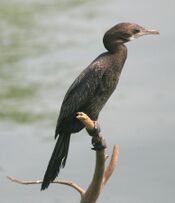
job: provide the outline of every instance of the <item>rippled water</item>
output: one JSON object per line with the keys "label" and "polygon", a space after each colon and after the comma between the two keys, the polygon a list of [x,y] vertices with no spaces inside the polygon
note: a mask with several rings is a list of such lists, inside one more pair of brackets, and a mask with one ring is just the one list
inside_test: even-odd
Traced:
{"label": "rippled water", "polygon": [[[157,0],[147,1],[118,1],[112,0],[108,1],[100,0],[91,1],[75,0],[60,1],[52,0],[25,0],[14,0],[10,1],[0,0],[0,40],[1,44],[0,49],[0,144],[0,202],[6,203],[13,202],[48,202],[73,203],[78,202],[79,198],[78,194],[70,188],[58,185],[50,186],[47,191],[40,192],[40,186],[24,186],[11,183],[6,179],[7,174],[25,179],[42,179],[55,142],[53,138],[55,125],[61,103],[67,89],[76,76],[97,56],[105,50],[102,44],[102,38],[105,31],[114,24],[125,21],[136,22],[147,27],[159,29],[161,36],[147,37],[128,43],[129,55],[117,89],[101,114],[100,123],[108,144],[108,153],[110,154],[114,143],[118,143],[120,147],[120,158],[118,168],[100,197],[98,202],[104,203],[108,202],[157,203],[174,203],[175,180],[174,176],[175,164],[174,155],[175,137],[175,111],[174,107],[175,99],[174,89],[175,83],[174,76],[175,72],[174,67],[175,29],[172,23],[175,16],[174,9],[175,3],[171,0],[161,2]],[[90,139],[83,130],[82,132],[72,137],[69,157],[65,169],[61,171],[60,178],[74,180],[85,188],[88,184],[93,172],[94,162],[94,152],[90,150]]]}

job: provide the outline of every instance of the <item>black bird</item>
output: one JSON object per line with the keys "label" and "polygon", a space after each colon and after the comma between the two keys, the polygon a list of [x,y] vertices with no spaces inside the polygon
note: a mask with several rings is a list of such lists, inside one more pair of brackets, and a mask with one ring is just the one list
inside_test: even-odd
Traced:
{"label": "black bird", "polygon": [[72,133],[76,133],[83,129],[84,125],[76,117],[76,112],[83,112],[87,114],[92,120],[97,120],[100,112],[103,107],[115,89],[119,80],[120,75],[124,64],[127,57],[127,49],[124,43],[128,42],[134,39],[144,35],[159,34],[158,31],[145,29],[145,28],[134,23],[121,23],[116,25],[107,31],[104,36],[103,41],[104,45],[108,52],[103,53],[96,58],[75,80],[68,90],[64,98],[61,108],[59,116],[57,122],[55,133],[55,139],[59,135],[58,139],[53,152],[47,168],[41,188],[41,191],[45,189],[49,186],[50,182],[54,180],[58,174],[60,170],[60,168],[65,166],[68,153],[69,145],[70,141],[70,137]]}

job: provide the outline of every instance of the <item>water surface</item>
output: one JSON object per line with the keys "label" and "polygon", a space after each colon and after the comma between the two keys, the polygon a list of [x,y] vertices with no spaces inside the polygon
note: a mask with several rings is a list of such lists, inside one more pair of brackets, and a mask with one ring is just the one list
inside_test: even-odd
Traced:
{"label": "water surface", "polygon": [[[117,170],[114,174],[97,202],[144,203],[174,203],[175,177],[174,179],[175,163],[174,157],[175,149],[175,111],[174,107],[175,99],[174,89],[175,83],[174,76],[175,72],[174,67],[175,29],[172,25],[172,21],[175,17],[174,10],[175,3],[171,0],[165,1],[152,0],[152,1],[135,0],[131,2],[110,0],[110,1],[97,0],[93,1],[71,0],[64,1],[46,0],[29,0],[25,1],[19,0],[6,1],[0,0],[0,24],[1,28],[0,37],[1,44],[0,49],[0,133],[0,177],[1,181],[0,188],[0,202],[6,203],[13,202],[43,202],[77,203],[80,196],[73,190],[65,186],[50,186],[48,190],[41,192],[39,186],[26,186],[13,184],[6,179],[7,175],[13,175],[23,179],[42,179],[55,142],[53,138],[56,120],[62,100],[67,89],[76,76],[96,57],[105,50],[102,44],[102,38],[105,31],[114,24],[125,21],[136,22],[146,27],[158,29],[162,35],[147,37],[128,43],[129,54],[117,90],[113,95],[101,114],[99,121],[108,144],[108,154],[110,154],[114,143],[118,143],[120,147],[120,158]],[[93,173],[94,161],[94,152],[90,150],[90,140],[85,131],[72,137],[70,151],[66,167],[60,174],[60,178],[74,180],[83,186],[87,186]]]}

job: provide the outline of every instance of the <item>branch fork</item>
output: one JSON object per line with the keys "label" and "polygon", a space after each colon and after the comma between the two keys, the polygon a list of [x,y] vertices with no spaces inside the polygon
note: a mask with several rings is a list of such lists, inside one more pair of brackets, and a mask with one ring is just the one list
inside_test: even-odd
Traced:
{"label": "branch fork", "polygon": [[[96,203],[102,189],[105,185],[109,179],[113,172],[116,167],[118,159],[119,153],[119,147],[118,145],[114,145],[112,156],[110,162],[106,168],[105,166],[105,162],[108,156],[105,153],[106,143],[105,139],[101,136],[100,132],[100,128],[97,122],[96,121],[92,121],[86,114],[82,112],[78,112],[76,116],[85,126],[88,133],[92,138],[93,149],[92,147],[92,149],[96,151],[96,163],[94,175],[91,182],[89,186],[86,190],[81,187],[77,184],[71,181],[65,180],[56,180],[51,183],[60,184],[62,184],[67,185],[73,188],[77,191],[78,191],[81,197],[81,199],[80,203]],[[14,177],[8,176],[7,178],[11,181],[20,184],[28,185],[31,184],[41,184],[43,180],[27,181],[18,179]]]}

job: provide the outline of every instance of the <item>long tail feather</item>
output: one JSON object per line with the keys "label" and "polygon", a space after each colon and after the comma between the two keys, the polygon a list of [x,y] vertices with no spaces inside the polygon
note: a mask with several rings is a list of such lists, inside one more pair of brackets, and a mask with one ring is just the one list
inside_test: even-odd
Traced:
{"label": "long tail feather", "polygon": [[53,181],[57,176],[59,174],[60,168],[65,166],[68,153],[69,148],[70,136],[72,135],[68,134],[63,134],[65,135],[60,135],[58,139],[53,152],[50,160],[46,171],[44,177],[43,182],[41,188],[41,190],[47,189],[51,181]]}

